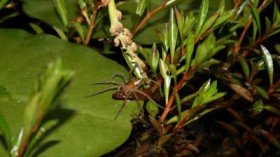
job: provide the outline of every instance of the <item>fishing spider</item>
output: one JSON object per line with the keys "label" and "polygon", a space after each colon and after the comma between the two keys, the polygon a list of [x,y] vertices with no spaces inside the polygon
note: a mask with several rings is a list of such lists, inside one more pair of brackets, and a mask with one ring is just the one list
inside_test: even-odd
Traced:
{"label": "fishing spider", "polygon": [[[119,74],[115,74],[112,78],[113,79],[117,77],[121,78],[123,81],[123,83],[118,82],[114,81],[109,81],[97,82],[91,83],[91,85],[102,84],[107,84],[112,85],[100,91],[94,93],[87,96],[86,97],[94,96],[111,90],[117,90],[116,92],[112,94],[112,98],[116,100],[124,100],[114,119],[115,120],[123,109],[129,100],[136,100],[138,105],[139,106],[140,106],[139,101],[141,100],[145,100],[143,101],[149,100],[153,103],[159,107],[163,109],[163,107],[153,100],[150,95],[153,94],[154,91],[150,91],[152,90],[150,88],[144,89],[144,86],[147,85],[144,80],[145,79],[130,79],[130,81],[126,81],[125,77],[124,76]],[[156,83],[155,81],[151,81],[151,82],[155,82]]]}

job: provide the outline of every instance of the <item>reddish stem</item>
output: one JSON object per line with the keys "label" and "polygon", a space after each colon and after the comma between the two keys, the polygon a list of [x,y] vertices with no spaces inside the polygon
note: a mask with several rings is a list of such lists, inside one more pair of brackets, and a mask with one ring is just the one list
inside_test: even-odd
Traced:
{"label": "reddish stem", "polygon": [[174,87],[171,97],[170,97],[168,102],[160,118],[160,122],[163,123],[163,122],[166,118],[168,114],[169,113],[175,99],[176,93],[178,93],[178,92],[183,86],[183,85],[190,77],[196,69],[196,65],[195,67],[191,67],[189,71],[185,72],[184,75],[176,86]]}
{"label": "reddish stem", "polygon": [[[239,51],[241,47],[241,43],[243,42],[245,35],[247,32],[253,21],[253,17],[251,17],[249,21],[247,23],[243,29],[243,30],[239,39],[238,42],[234,48],[233,53],[235,56],[236,56]],[[264,8],[267,2],[267,0],[264,0],[263,2],[258,9],[259,12],[261,12]]]}
{"label": "reddish stem", "polygon": [[97,1],[92,10],[92,14],[93,16],[91,21],[90,19],[89,29],[87,33],[87,35],[85,40],[84,45],[88,45],[92,35],[94,29],[96,25],[96,19],[99,7],[100,7],[100,3]]}
{"label": "reddish stem", "polygon": [[144,25],[146,22],[156,14],[162,10],[163,9],[167,7],[168,5],[167,6],[168,1],[166,1],[159,6],[150,12],[148,11],[146,15],[137,26],[133,32],[132,31],[132,36],[135,36]]}

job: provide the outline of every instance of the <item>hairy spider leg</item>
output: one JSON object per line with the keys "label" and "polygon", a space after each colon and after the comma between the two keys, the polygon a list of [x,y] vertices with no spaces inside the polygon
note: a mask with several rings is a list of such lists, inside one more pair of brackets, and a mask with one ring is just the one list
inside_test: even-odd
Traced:
{"label": "hairy spider leg", "polygon": [[114,75],[113,73],[112,79],[116,78],[117,77],[122,79],[123,83],[127,82],[127,79],[126,81],[125,77],[123,73],[119,74],[120,73],[115,73]]}
{"label": "hairy spider leg", "polygon": [[90,94],[86,96],[85,97],[85,98],[90,97],[103,93],[111,90],[115,90],[119,89],[119,86],[113,86],[106,88],[96,92],[92,94]]}
{"label": "hairy spider leg", "polygon": [[134,89],[133,91],[137,93],[141,94],[145,96],[151,101],[153,102],[151,103],[153,103],[159,107],[159,108],[164,109],[164,108],[154,101],[149,95],[142,91]]}
{"label": "hairy spider leg", "polygon": [[[128,95],[122,104],[115,117],[114,118],[115,121],[116,119],[123,109],[129,100],[128,99]],[[131,91],[129,91],[128,93],[130,96],[131,92]]]}

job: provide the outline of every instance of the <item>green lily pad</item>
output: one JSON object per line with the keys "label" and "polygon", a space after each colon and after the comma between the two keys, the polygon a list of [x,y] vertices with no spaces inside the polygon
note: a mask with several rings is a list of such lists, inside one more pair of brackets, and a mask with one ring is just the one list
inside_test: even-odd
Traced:
{"label": "green lily pad", "polygon": [[[130,121],[132,113],[140,110],[135,104],[128,104],[115,121],[114,118],[120,107],[121,101],[116,101],[111,99],[112,92],[108,92],[92,97],[85,98],[85,96],[105,88],[104,85],[89,85],[90,82],[95,82],[107,80],[111,80],[113,74],[118,73],[126,73],[125,69],[114,61],[105,58],[95,51],[89,48],[79,45],[69,43],[49,35],[34,35],[21,30],[7,29],[0,29],[0,83],[2,87],[9,91],[11,99],[0,100],[0,113],[4,115],[8,122],[11,128],[13,137],[18,133],[22,124],[23,110],[33,90],[35,81],[48,63],[57,59],[58,57],[62,59],[63,65],[66,69],[74,70],[76,73],[75,77],[70,87],[63,98],[63,106],[69,110],[74,112],[73,116],[50,134],[44,141],[58,141],[54,145],[41,152],[38,156],[42,157],[59,156],[63,157],[68,156],[99,156],[112,150],[119,146],[129,137],[131,130],[131,126]],[[0,156],[7,155],[3,147],[0,146]]]}

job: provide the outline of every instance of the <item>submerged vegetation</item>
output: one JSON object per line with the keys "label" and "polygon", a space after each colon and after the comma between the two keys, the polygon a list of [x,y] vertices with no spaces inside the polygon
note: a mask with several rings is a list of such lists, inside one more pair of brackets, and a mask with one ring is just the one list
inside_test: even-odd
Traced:
{"label": "submerged vegetation", "polygon": [[[111,90],[115,92],[104,98],[117,100],[121,103],[115,116],[114,124],[125,108],[134,102],[138,105],[131,115],[132,131],[127,141],[119,147],[111,149],[105,156],[246,156],[280,156],[279,129],[280,103],[280,73],[278,73],[280,64],[280,44],[277,40],[280,30],[280,15],[278,1],[268,0],[246,0],[220,1],[210,0],[194,1],[166,0],[156,1],[142,0],[138,1],[90,0],[65,1],[61,0],[13,1],[5,0],[0,2],[0,27],[23,29],[36,34],[51,34],[68,42],[82,45],[95,49],[101,54],[118,62],[127,68],[131,72],[128,80],[122,75],[111,73],[115,76],[110,81],[100,80],[91,84],[94,86],[109,85],[100,91],[94,91],[85,95],[90,100]],[[4,116],[0,116],[0,128],[3,145],[10,156],[31,156],[35,145],[41,141],[36,137],[44,133],[40,132],[40,128],[50,120],[44,117],[57,110],[55,103],[73,77],[73,72],[62,71],[60,60],[55,63],[50,65],[45,75],[39,78],[33,95],[25,107],[24,126],[15,139],[11,140],[9,125]],[[8,99],[9,95],[5,87],[0,85],[0,98]],[[15,20],[24,19],[20,25]],[[43,10],[39,10],[42,5],[48,6]],[[102,70],[106,71],[109,67],[104,65]],[[119,78],[122,82],[113,81]],[[84,86],[85,90],[92,87]],[[78,73],[74,78],[79,78]]]}

